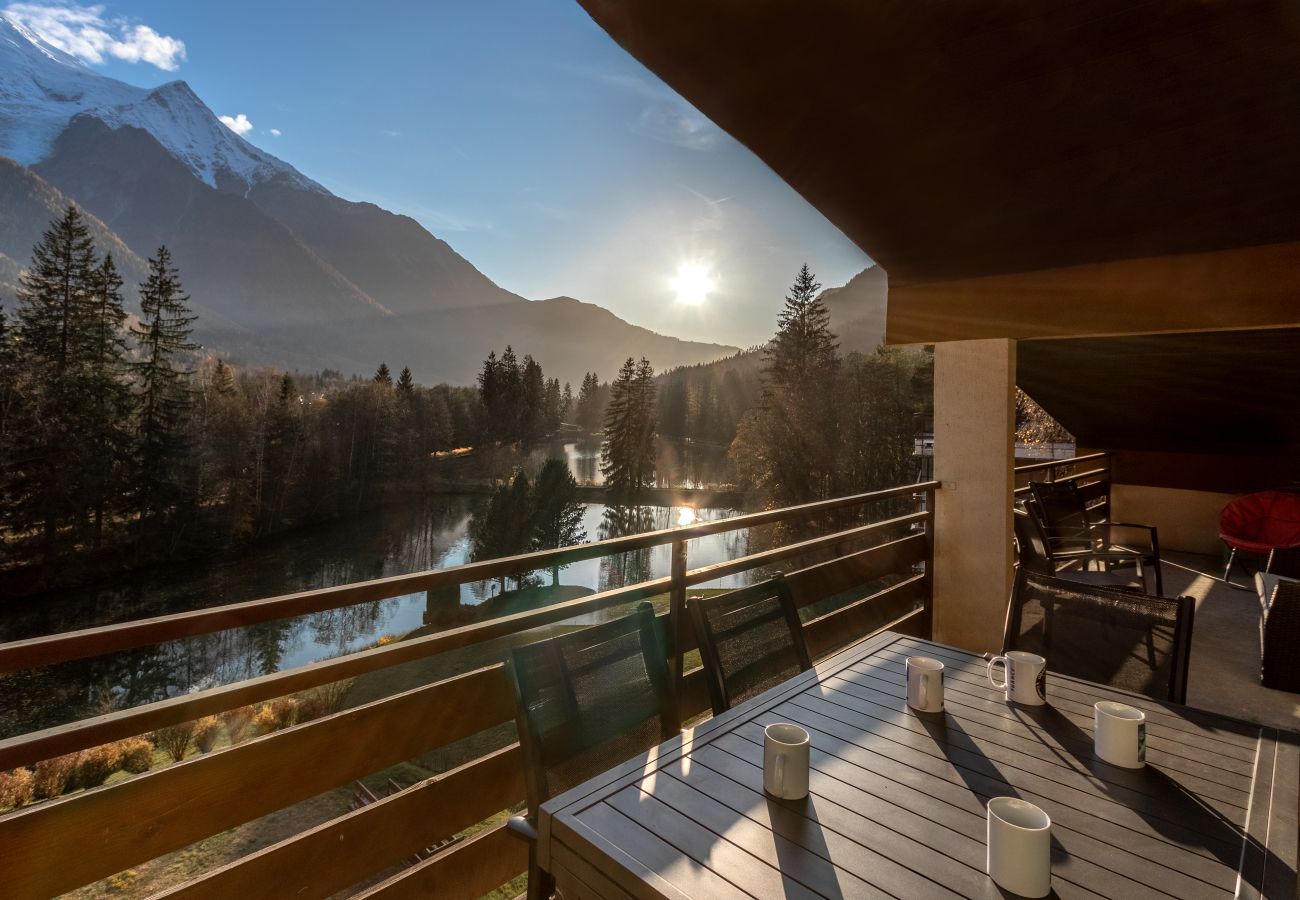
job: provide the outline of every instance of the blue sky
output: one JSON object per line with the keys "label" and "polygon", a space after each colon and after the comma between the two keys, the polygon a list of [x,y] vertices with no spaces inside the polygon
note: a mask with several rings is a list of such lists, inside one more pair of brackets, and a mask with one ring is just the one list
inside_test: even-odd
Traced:
{"label": "blue sky", "polygon": [[[117,55],[146,57],[131,63],[105,52],[95,69],[145,87],[181,77],[221,116],[246,117],[248,139],[292,164],[339,195],[413,216],[502,286],[533,299],[565,294],[605,306],[636,324],[679,336],[749,345],[770,337],[782,295],[805,259],[826,286],[839,285],[870,263],[865,255],[745,149],[716,128],[609,39],[572,0],[437,0],[433,2],[342,2],[121,0],[91,11],[114,41],[127,36]],[[711,272],[715,288],[702,305],[678,303],[670,282],[680,266],[693,261]]]}

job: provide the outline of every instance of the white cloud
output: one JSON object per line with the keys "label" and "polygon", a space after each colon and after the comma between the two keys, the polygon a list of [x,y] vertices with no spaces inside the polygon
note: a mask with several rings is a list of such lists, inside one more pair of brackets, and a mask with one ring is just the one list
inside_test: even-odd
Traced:
{"label": "white cloud", "polygon": [[645,108],[634,125],[634,130],[660,141],[693,150],[708,150],[716,144],[718,136],[717,129],[706,119],[690,110],[686,110],[668,103],[656,103]]}
{"label": "white cloud", "polygon": [[0,14],[31,31],[49,44],[88,63],[102,64],[110,57],[131,63],[144,62],[167,71],[175,71],[186,58],[185,43],[179,39],[161,34],[149,26],[130,22],[123,18],[105,18],[103,5],[81,6],[74,3],[46,3],[10,2]]}
{"label": "white cloud", "polygon": [[253,125],[244,113],[240,113],[234,117],[226,115],[219,116],[219,120],[237,134],[242,136],[253,130]]}
{"label": "white cloud", "polygon": [[269,133],[274,137],[278,137],[282,136],[282,131],[277,128],[271,128]]}

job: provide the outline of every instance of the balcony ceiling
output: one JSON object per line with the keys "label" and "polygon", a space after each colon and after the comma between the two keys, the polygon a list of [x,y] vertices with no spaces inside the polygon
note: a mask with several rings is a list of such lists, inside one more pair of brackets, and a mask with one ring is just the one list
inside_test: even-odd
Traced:
{"label": "balcony ceiling", "polygon": [[[1295,449],[1300,445],[1300,329],[1023,341],[1017,347],[1017,383],[1074,434],[1082,447],[1158,454],[1166,467],[1169,452],[1260,458],[1254,470],[1240,464],[1232,465],[1234,482],[1221,489],[1249,489],[1290,484],[1296,477]],[[1179,473],[1153,472],[1137,483],[1158,483]]]}
{"label": "balcony ceiling", "polygon": [[890,342],[1152,332],[1300,324],[1300,164],[1300,5],[1280,0],[1215,2],[1112,0],[1055,3],[960,0],[942,4],[897,0],[578,0],[614,39],[760,158],[884,267],[890,278]]}

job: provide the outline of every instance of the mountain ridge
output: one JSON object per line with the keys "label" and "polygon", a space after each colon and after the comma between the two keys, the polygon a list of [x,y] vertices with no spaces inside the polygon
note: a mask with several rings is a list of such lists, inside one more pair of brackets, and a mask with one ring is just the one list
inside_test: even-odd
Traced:
{"label": "mountain ridge", "polygon": [[632,325],[592,302],[530,301],[499,286],[414,219],[336,196],[222,124],[184,80],[146,90],[103,76],[0,15],[0,155],[12,156],[25,172],[0,171],[26,197],[26,216],[44,208],[46,219],[5,229],[0,221],[0,283],[13,283],[32,242],[24,241],[49,223],[49,211],[27,178],[38,178],[64,200],[76,202],[139,260],[164,243],[171,249],[201,319],[195,336],[253,364],[372,370],[380,359],[404,360],[420,378],[471,383],[482,356],[511,342],[520,351],[551,362],[548,369],[579,377],[593,368],[609,378],[619,362],[610,354],[648,355],[659,369],[713,359],[735,351],[731,346],[681,340]]}

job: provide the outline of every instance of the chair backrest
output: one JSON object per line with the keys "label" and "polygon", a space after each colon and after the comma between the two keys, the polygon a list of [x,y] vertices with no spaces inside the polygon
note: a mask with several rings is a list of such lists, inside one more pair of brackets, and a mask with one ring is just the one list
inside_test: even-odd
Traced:
{"label": "chair backrest", "polygon": [[1086,584],[1037,573],[1021,567],[1017,574],[1007,617],[1003,649],[1035,652],[1047,658],[1049,670],[1146,695],[1158,699],[1185,703],[1195,603],[1193,597],[1164,598],[1116,588]]}
{"label": "chair backrest", "polygon": [[783,576],[779,573],[767,581],[711,597],[691,597],[687,604],[698,641],[714,713],[718,714],[810,668],[811,664],[794,598]]}
{"label": "chair backrest", "polygon": [[1053,552],[1077,551],[1091,549],[1093,545],[1086,503],[1076,483],[1072,480],[1052,482],[1031,482],[1030,487],[1034,502],[1031,511],[1037,514],[1049,549]]}
{"label": "chair backrest", "polygon": [[1055,568],[1052,562],[1048,546],[1037,518],[1027,510],[1016,507],[1013,511],[1014,530],[1019,566],[1035,572],[1048,575],[1054,574]]}
{"label": "chair backrest", "polygon": [[519,735],[527,759],[526,776],[530,811],[534,813],[542,802],[674,736],[680,731],[662,634],[650,603],[642,601],[635,614],[555,638],[512,648],[510,662],[516,692]]}

